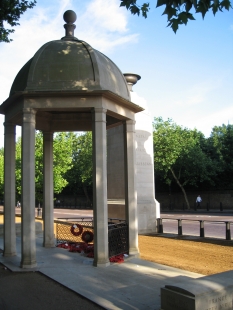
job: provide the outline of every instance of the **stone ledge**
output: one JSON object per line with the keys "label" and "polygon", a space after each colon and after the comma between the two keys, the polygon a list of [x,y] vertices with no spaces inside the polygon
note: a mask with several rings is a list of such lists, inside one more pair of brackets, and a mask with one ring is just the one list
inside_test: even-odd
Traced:
{"label": "stone ledge", "polygon": [[161,289],[161,310],[218,310],[222,309],[227,310],[233,309],[233,271],[222,272],[224,273],[215,274],[210,276],[206,276],[196,279],[188,279],[181,282],[177,282],[177,285],[165,285],[165,287]]}

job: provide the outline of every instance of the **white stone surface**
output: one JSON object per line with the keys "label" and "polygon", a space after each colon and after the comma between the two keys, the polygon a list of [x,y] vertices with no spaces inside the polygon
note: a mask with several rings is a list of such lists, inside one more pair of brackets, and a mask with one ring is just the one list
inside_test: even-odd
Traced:
{"label": "white stone surface", "polygon": [[36,266],[36,256],[35,233],[35,122],[36,110],[28,108],[23,109],[22,139],[22,211],[21,209],[22,219],[21,227],[23,243],[22,244],[22,253],[21,268],[32,268]]}
{"label": "white stone surface", "polygon": [[155,232],[156,228],[156,218],[160,218],[160,204],[155,198],[154,173],[154,163],[153,140],[152,118],[149,112],[145,99],[140,97],[134,92],[131,91],[131,101],[141,106],[146,110],[142,111],[144,112],[136,113],[135,117],[136,123],[135,127],[136,131],[136,176],[137,197],[138,217],[139,233]]}
{"label": "white stone surface", "polygon": [[229,310],[233,309],[233,270],[221,273],[208,276],[202,277],[198,279],[189,279],[185,278],[184,280],[171,285],[165,285],[165,287],[161,289],[161,310],[219,310],[224,309]]}
{"label": "white stone surface", "polygon": [[106,231],[108,220],[107,211],[107,178],[106,145],[106,109],[100,108],[96,108],[92,111],[93,121],[93,143],[94,153],[93,160],[94,190],[93,208],[94,222],[94,242],[95,246],[94,251],[94,266],[104,267],[109,265],[108,248],[108,235]]}
{"label": "white stone surface", "polygon": [[53,221],[54,223],[53,204],[54,191],[53,186],[53,132],[43,132],[43,159],[44,163],[43,167],[44,171],[43,192],[44,198],[43,197],[44,205],[43,211],[44,227],[44,234],[43,245],[46,247],[54,247],[55,245],[54,234]]}
{"label": "white stone surface", "polygon": [[[156,218],[160,218],[160,204],[155,198],[154,173],[154,165],[153,140],[152,119],[144,99],[139,97],[135,92],[131,92],[131,101],[136,104],[142,106],[145,110],[142,112],[134,114],[136,122],[135,127],[135,136],[136,158],[135,162],[136,182],[137,199],[138,229],[139,234],[154,232],[156,231]],[[107,151],[108,157],[108,209],[109,217],[116,218],[121,218],[124,214],[122,203],[122,201],[125,197],[124,166],[124,144],[123,125],[112,128],[107,131],[108,139]]]}
{"label": "white stone surface", "polygon": [[12,256],[16,255],[16,237],[15,224],[14,226],[15,220],[15,195],[11,194],[15,192],[15,125],[6,122],[4,123],[5,129],[5,133],[4,156],[4,198],[5,202],[4,209],[4,233],[5,237],[4,242],[4,256]]}

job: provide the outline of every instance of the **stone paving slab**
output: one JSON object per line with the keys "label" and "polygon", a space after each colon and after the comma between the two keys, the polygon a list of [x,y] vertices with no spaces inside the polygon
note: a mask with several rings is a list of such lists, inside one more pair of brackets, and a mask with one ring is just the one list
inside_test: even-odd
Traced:
{"label": "stone paving slab", "polygon": [[[160,288],[168,284],[174,285],[183,279],[192,278],[200,278],[202,275],[158,264],[132,257],[127,258],[123,264],[112,264],[108,267],[95,267],[92,265],[93,259],[87,258],[78,253],[74,253],[62,248],[46,248],[42,247],[43,236],[39,235],[36,240],[37,248],[37,268],[26,270],[31,271],[38,271],[103,307],[110,310],[121,309],[143,310],[146,309],[160,310]],[[27,271],[19,267],[20,261],[20,237],[17,237],[17,250],[18,256],[12,257],[6,257],[0,256],[0,262],[13,271]],[[0,237],[0,248],[3,248],[3,241]]]}

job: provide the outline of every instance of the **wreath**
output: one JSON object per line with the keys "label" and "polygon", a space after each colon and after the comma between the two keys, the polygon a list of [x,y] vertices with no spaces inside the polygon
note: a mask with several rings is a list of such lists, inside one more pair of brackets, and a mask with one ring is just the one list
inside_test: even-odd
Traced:
{"label": "wreath", "polygon": [[82,237],[81,237],[84,242],[87,243],[92,242],[94,238],[94,234],[90,231],[88,230],[84,232],[83,231]]}
{"label": "wreath", "polygon": [[[82,234],[83,230],[83,227],[79,224],[73,224],[71,227],[70,232],[71,230],[71,232],[74,236],[78,236]],[[78,231],[75,231],[76,228],[78,228]]]}

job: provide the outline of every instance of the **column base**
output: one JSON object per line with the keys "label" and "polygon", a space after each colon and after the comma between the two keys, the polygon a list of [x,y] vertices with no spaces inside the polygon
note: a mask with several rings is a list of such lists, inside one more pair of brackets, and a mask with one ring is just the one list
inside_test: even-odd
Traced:
{"label": "column base", "polygon": [[27,263],[25,263],[21,262],[20,265],[21,268],[25,268],[26,270],[26,268],[31,269],[37,267],[37,262]]}
{"label": "column base", "polygon": [[93,263],[93,266],[96,267],[106,267],[110,266],[110,262],[106,263],[102,263],[104,264],[100,263],[95,264],[97,263]]}
{"label": "column base", "polygon": [[110,266],[110,262],[109,261],[104,263],[99,263],[94,261],[93,264],[93,266],[98,267],[106,267]]}
{"label": "column base", "polygon": [[137,250],[132,250],[134,249],[130,250],[132,249],[129,250],[129,255],[132,256],[136,257],[140,257],[140,252]]}
{"label": "column base", "polygon": [[57,247],[55,245],[55,241],[51,242],[43,243],[43,247],[48,248],[52,248]]}

